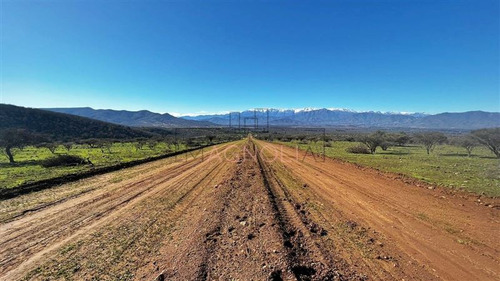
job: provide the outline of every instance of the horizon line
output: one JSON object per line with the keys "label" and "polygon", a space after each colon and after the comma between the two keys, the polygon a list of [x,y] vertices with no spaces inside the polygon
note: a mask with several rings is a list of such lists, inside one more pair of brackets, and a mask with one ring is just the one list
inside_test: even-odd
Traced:
{"label": "horizon line", "polygon": [[159,114],[169,114],[175,117],[181,118],[182,117],[194,117],[208,115],[225,115],[234,112],[239,112],[241,113],[247,111],[260,110],[261,112],[265,110],[291,111],[298,112],[323,110],[348,112],[357,113],[378,113],[383,114],[406,115],[413,115],[417,114],[428,115],[433,115],[447,113],[460,113],[480,111],[490,113],[500,113],[499,111],[487,111],[479,109],[462,111],[446,111],[435,113],[405,111],[391,111],[369,110],[356,110],[347,108],[333,107],[310,107],[288,108],[269,107],[257,108],[250,108],[243,110],[234,110],[212,111],[202,111],[186,113],[183,113],[172,111],[157,112],[146,109],[133,110],[127,109],[99,108],[95,108],[91,106],[80,106],[72,107],[74,106],[64,107],[34,107],[12,104],[11,105],[45,110],[48,109],[58,109],[81,108],[89,108],[93,110],[103,110],[124,111],[135,112],[146,111]]}

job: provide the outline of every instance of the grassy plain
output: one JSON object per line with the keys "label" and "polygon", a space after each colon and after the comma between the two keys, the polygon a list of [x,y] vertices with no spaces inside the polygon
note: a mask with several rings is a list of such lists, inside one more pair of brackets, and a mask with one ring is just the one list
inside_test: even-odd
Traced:
{"label": "grassy plain", "polygon": [[[62,146],[57,147],[54,154],[49,149],[41,147],[27,147],[21,150],[17,148],[13,150],[16,163],[10,164],[6,155],[0,155],[0,188],[12,188],[23,184],[75,173],[87,171],[93,168],[91,165],[86,165],[63,167],[56,167],[46,168],[41,165],[42,160],[62,154],[76,155],[89,160],[94,164],[94,168],[107,166],[160,155],[175,151],[174,145],[162,142],[157,143],[155,146],[148,146],[138,147],[136,142],[127,142],[125,143],[114,143],[109,148],[91,148],[86,145],[75,145],[68,151]],[[188,147],[184,144],[179,144],[177,149],[182,150]]]}
{"label": "grassy plain", "polygon": [[[375,155],[365,154],[355,154],[346,152],[347,147],[359,145],[355,142],[337,141],[330,143],[332,147],[325,147],[326,156],[378,169],[384,171],[403,174],[425,182],[485,195],[495,197],[500,197],[500,161],[485,147],[474,148],[472,157],[467,156],[465,149],[450,145],[438,145],[431,154],[427,155],[423,147],[414,145],[401,147],[391,147],[386,151],[378,148]],[[313,152],[322,153],[322,141],[303,143],[293,141],[281,143],[305,150],[309,147]]]}

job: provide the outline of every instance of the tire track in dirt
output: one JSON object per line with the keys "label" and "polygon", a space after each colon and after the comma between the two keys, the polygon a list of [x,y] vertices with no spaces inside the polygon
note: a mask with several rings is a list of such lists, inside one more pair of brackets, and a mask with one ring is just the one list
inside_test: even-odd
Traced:
{"label": "tire track in dirt", "polygon": [[88,179],[73,182],[48,189],[19,196],[8,200],[0,201],[0,208],[2,212],[0,219],[0,224],[8,223],[15,219],[19,222],[24,215],[35,212],[38,214],[43,214],[40,211],[49,207],[60,204],[70,199],[78,198],[83,198],[83,195],[92,191],[108,191],[114,188],[118,188],[130,181],[131,178],[141,175],[143,176],[156,174],[159,168],[178,164],[174,157],[168,158],[152,163],[144,164],[127,169],[96,176]]}
{"label": "tire track in dirt", "polygon": [[290,269],[294,276],[298,280],[349,280],[346,278],[342,278],[329,254],[320,250],[317,243],[313,241],[307,230],[306,226],[295,211],[296,205],[291,201],[287,195],[286,190],[273,172],[267,166],[262,158],[262,153],[254,144],[254,148],[262,175],[264,176],[264,183],[266,187],[270,201],[273,206],[275,217],[283,237],[285,247],[289,249],[287,256]]}
{"label": "tire track in dirt", "polygon": [[[208,164],[200,170],[196,169],[192,173],[177,181],[174,184],[179,191],[175,192],[165,189],[153,196],[149,196],[148,200],[142,204],[136,204],[130,214],[125,218],[121,218],[111,226],[112,230],[108,233],[113,233],[115,229],[120,229],[130,224],[131,221],[134,226],[134,230],[126,234],[132,235],[126,247],[122,247],[122,254],[115,258],[112,263],[114,266],[120,268],[124,260],[135,259],[137,264],[134,266],[133,271],[137,271],[132,276],[141,276],[136,278],[142,280],[152,273],[159,270],[159,266],[155,266],[151,269],[150,262],[152,261],[153,265],[157,265],[159,257],[153,249],[157,248],[165,239],[164,235],[169,233],[154,233],[154,235],[147,235],[150,230],[167,225],[167,229],[174,227],[178,220],[178,217],[183,215],[184,211],[196,200],[203,196],[207,186],[227,172],[227,165],[222,162]],[[104,241],[117,240],[112,234],[98,240]],[[122,278],[124,276],[119,274],[112,277],[111,279]],[[94,241],[86,242],[96,247]],[[149,269],[145,274],[143,268]],[[102,277],[108,275],[97,274]],[[137,248],[137,243],[142,246]],[[139,220],[145,223],[138,223]],[[155,223],[156,227],[152,227]],[[143,246],[147,243],[147,247]],[[145,248],[150,250],[145,251]]]}
{"label": "tire track in dirt", "polygon": [[[256,147],[250,139],[243,150],[244,160],[240,161],[236,173],[236,177],[232,179],[232,186],[228,201],[224,202],[220,218],[221,222],[217,229],[227,228],[227,235],[220,235],[216,248],[211,251],[208,263],[211,270],[207,275],[208,279],[240,279],[303,280],[307,280],[315,275],[316,271],[312,268],[307,266],[304,257],[309,255],[302,241],[300,251],[304,255],[298,256],[300,235],[288,222],[276,203],[276,198],[270,190],[269,182],[256,152]],[[243,253],[239,258],[235,258],[239,253]]]}
{"label": "tire track in dirt", "polygon": [[262,185],[256,163],[245,157],[248,143],[240,149],[239,157],[234,163],[224,179],[212,188],[210,195],[205,197],[182,217],[179,229],[174,235],[173,241],[165,246],[164,255],[173,257],[167,263],[166,268],[155,280],[192,280],[235,279],[242,280],[257,279],[264,280],[275,272],[282,272],[281,268],[287,268],[283,255],[284,251],[280,237],[274,226],[273,216],[269,213],[271,209]]}
{"label": "tire track in dirt", "polygon": [[[227,167],[222,163],[201,171],[195,171],[183,179],[179,180],[175,185],[184,190],[177,193],[181,196],[176,199],[169,202],[167,207],[161,208],[154,213],[151,213],[151,210],[145,210],[142,212],[135,214],[133,219],[128,219],[136,222],[137,219],[145,216],[145,213],[150,213],[146,215],[151,218],[147,224],[139,230],[134,231],[133,237],[128,245],[131,245],[146,232],[156,223],[161,224],[169,223],[174,224],[178,219],[191,204],[200,197],[207,185],[214,181],[227,171]],[[172,197],[172,190],[163,190],[151,198],[165,198],[168,196]],[[148,261],[153,260],[155,257],[151,255],[151,251],[148,256],[143,258]],[[142,275],[138,269],[138,276],[142,276],[141,279],[145,279],[147,274],[142,273]],[[155,243],[160,244],[163,238],[160,236],[156,236],[155,239],[161,239]],[[119,222],[114,224],[122,227],[123,223]],[[152,271],[159,271],[158,267]],[[120,263],[119,261],[115,261],[115,263]],[[161,223],[157,222],[162,219]],[[157,264],[156,260],[153,264]]]}
{"label": "tire track in dirt", "polygon": [[[59,205],[57,210],[50,210],[52,215],[56,212],[54,211],[61,212],[67,211],[69,209],[82,209],[92,204],[104,205],[108,204],[117,198],[128,196],[132,197],[137,196],[141,193],[145,192],[155,184],[158,178],[153,176],[161,174],[163,175],[162,179],[174,175],[187,168],[188,164],[191,167],[197,163],[193,161],[179,163],[173,168],[167,168],[147,173],[143,179],[133,181],[128,183],[115,185],[114,188],[109,187],[98,191],[88,196],[84,197],[79,194],[79,200],[72,201],[72,205]],[[27,219],[19,219],[12,223],[6,223],[0,231],[0,235],[4,236],[9,235],[10,232],[16,232],[20,229],[25,229],[29,224],[25,222],[27,221],[31,222],[36,215],[32,215]],[[43,217],[47,217],[46,212],[38,212],[36,216]],[[49,221],[45,221],[48,225],[52,225],[52,223],[58,219],[57,217]],[[121,193],[117,193],[117,189],[125,190]],[[64,198],[60,201],[61,203],[68,199]],[[18,237],[23,235],[26,233],[19,233]],[[1,243],[9,242],[8,240],[0,242]],[[151,175],[151,179],[147,177]],[[40,210],[45,208],[39,208]]]}
{"label": "tire track in dirt", "polygon": [[[116,216],[117,210],[131,203],[135,204],[144,197],[152,196],[156,191],[166,187],[170,182],[174,182],[182,175],[189,177],[200,172],[194,168],[200,165],[207,165],[208,161],[202,162],[194,156],[192,160],[186,161],[167,169],[159,169],[152,173],[147,173],[148,176],[155,174],[153,178],[135,179],[130,183],[104,193],[96,192],[90,195],[84,200],[71,200],[60,206],[55,206],[54,210],[47,209],[43,212],[53,216],[40,215],[36,213],[21,220],[10,223],[1,226],[0,231],[9,235],[3,235],[1,241],[2,249],[0,253],[2,274],[13,268],[21,268],[20,263],[26,263],[24,259],[36,253],[36,257],[40,257],[39,249],[45,252],[50,249],[52,244],[59,245],[58,240],[67,241],[67,237],[73,237],[77,234],[82,234],[97,226],[100,221],[112,214]],[[77,204],[71,204],[76,201],[82,201]],[[79,228],[85,230],[79,232]]]}
{"label": "tire track in dirt", "polygon": [[[499,244],[496,238],[500,233],[497,210],[480,206],[462,198],[440,195],[437,190],[432,191],[412,186],[396,180],[390,179],[370,170],[362,170],[346,163],[339,163],[329,159],[324,162],[316,162],[313,158],[299,161],[296,151],[290,148],[258,141],[259,145],[268,147],[269,153],[279,155],[271,166],[282,174],[289,174],[287,183],[297,201],[310,206],[311,217],[335,235],[333,240],[346,242],[330,244],[338,246],[350,244],[354,247],[367,248],[356,251],[344,252],[345,260],[362,264],[372,278],[386,279],[392,275],[392,278],[431,279],[493,280],[499,278]],[[341,231],[335,229],[340,227],[346,228]]]}
{"label": "tire track in dirt", "polygon": [[[273,157],[270,162],[261,146],[257,145],[258,149],[257,156],[263,172],[272,184],[268,184],[268,191],[270,195],[276,203],[279,217],[288,217],[287,221],[289,226],[284,228],[290,229],[290,221],[293,221],[293,229],[288,231],[283,231],[286,240],[292,234],[299,232],[299,240],[287,245],[296,247],[290,254],[292,261],[296,268],[294,274],[302,271],[313,276],[312,280],[366,280],[367,276],[345,265],[346,261],[339,257],[336,249],[325,244],[325,237],[329,232],[319,225],[308,216],[309,213],[301,202],[297,200],[291,195],[288,187],[283,182],[280,175],[275,172],[272,166]],[[302,253],[304,261],[295,258],[298,256],[297,252]],[[306,257],[309,256],[316,256],[316,261],[311,261],[311,257]],[[304,276],[296,275],[297,279],[301,281]],[[310,267],[303,265],[308,263],[312,265]],[[305,247],[306,242],[311,246]],[[314,252],[314,255],[306,251]]]}
{"label": "tire track in dirt", "polygon": [[[267,160],[269,173],[273,174],[284,197],[291,205],[295,207],[295,212],[309,232],[318,249],[326,256],[330,259],[341,279],[368,280],[366,279],[386,280],[390,279],[399,280],[404,278],[400,276],[393,276],[391,270],[385,271],[384,264],[376,264],[377,271],[373,271],[368,267],[362,265],[366,262],[367,254],[371,254],[378,253],[378,256],[385,257],[385,252],[377,251],[374,237],[368,237],[366,229],[357,226],[355,222],[345,217],[342,211],[334,209],[330,209],[326,212],[319,213],[314,211],[324,205],[320,203],[315,206],[311,203],[316,201],[320,202],[324,198],[320,198],[316,193],[308,192],[310,189],[306,183],[300,178],[293,176],[291,171],[286,168],[276,156],[269,153],[264,146],[259,143],[261,150],[260,155],[264,156]],[[360,243],[364,244],[364,247],[370,247],[369,252],[365,251],[360,251],[357,248]],[[297,153],[296,159],[301,159]],[[420,278],[423,280],[429,280],[429,278]],[[358,236],[362,236],[361,240]]]}
{"label": "tire track in dirt", "polygon": [[74,205],[67,209],[59,211],[57,215],[38,224],[27,223],[17,227],[7,226],[9,230],[5,232],[1,231],[0,234],[4,238],[0,243],[0,256],[5,258],[0,259],[0,264],[3,268],[7,268],[6,264],[11,263],[16,259],[23,259],[23,257],[37,251],[41,246],[46,247],[51,241],[89,224],[102,218],[132,201],[141,196],[156,186],[162,184],[170,179],[169,177],[177,175],[179,172],[184,171],[186,164],[183,164],[168,173],[162,175],[161,179],[153,178],[141,180],[122,188],[127,191],[120,193],[108,192]]}
{"label": "tire track in dirt", "polygon": [[244,146],[236,164],[221,183],[216,185],[212,193],[187,212],[185,216],[179,218],[179,227],[170,243],[164,245],[163,256],[173,257],[166,262],[166,269],[154,279],[156,280],[334,280],[360,279],[353,275],[349,277],[339,275],[327,254],[320,251],[290,203],[285,201],[282,193],[277,190],[275,175],[271,174],[258,156],[253,141],[249,140]]}

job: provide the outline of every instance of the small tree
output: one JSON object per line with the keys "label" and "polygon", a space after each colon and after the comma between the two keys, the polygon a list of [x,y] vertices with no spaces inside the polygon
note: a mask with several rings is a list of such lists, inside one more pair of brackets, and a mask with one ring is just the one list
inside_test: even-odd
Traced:
{"label": "small tree", "polygon": [[134,145],[136,149],[136,151],[142,150],[145,145],[147,144],[147,140],[143,139],[138,139],[135,143],[134,141]]}
{"label": "small tree", "polygon": [[87,139],[89,140],[85,140],[83,143],[89,146],[89,148],[99,148],[103,154],[104,154],[106,149],[110,154],[111,152],[111,150],[112,142],[107,140],[99,139]]}
{"label": "small tree", "polygon": [[57,143],[45,143],[40,146],[47,148],[52,154],[55,154],[55,152],[59,146],[59,144]]}
{"label": "small tree", "polygon": [[383,141],[385,142],[381,143],[380,147],[381,147],[383,151],[387,151],[387,149],[393,144],[387,141]]}
{"label": "small tree", "polygon": [[157,143],[157,140],[149,140],[147,143],[147,145],[150,150],[154,150],[157,145],[158,141]]}
{"label": "small tree", "polygon": [[404,146],[410,141],[411,137],[407,134],[403,132],[394,136],[394,142],[399,146]]}
{"label": "small tree", "polygon": [[410,138],[407,134],[403,132],[401,133],[385,133],[384,137],[384,141],[381,143],[380,147],[385,151],[390,147],[398,145],[403,146],[408,142]]}
{"label": "small tree", "polygon": [[98,142],[98,147],[102,150],[100,151],[104,154],[106,151],[111,154],[111,148],[113,144],[111,141],[103,141],[105,140]]}
{"label": "small tree", "polygon": [[182,142],[178,139],[177,138],[173,139],[171,143],[172,143],[174,147],[174,151],[179,151],[181,143]]}
{"label": "small tree", "polygon": [[27,146],[32,145],[39,143],[43,141],[43,139],[41,135],[34,134],[24,129],[8,129],[3,131],[0,135],[0,146],[4,147],[6,155],[8,156],[10,164],[15,162],[12,152],[12,148],[17,148],[21,149]]}
{"label": "small tree", "polygon": [[83,144],[85,144],[90,148],[99,148],[100,146],[101,141],[97,139],[88,139],[83,141]]}
{"label": "small tree", "polygon": [[197,146],[197,143],[195,138],[188,138],[186,141],[186,146],[189,147],[193,147]]}
{"label": "small tree", "polygon": [[210,144],[212,144],[214,139],[215,139],[215,135],[207,135],[207,139],[208,139]]}
{"label": "small tree", "polygon": [[300,143],[304,143],[306,140],[307,136],[305,135],[300,135],[296,136],[296,138]]}
{"label": "small tree", "polygon": [[70,151],[73,146],[73,143],[71,142],[67,142],[62,144],[63,146],[67,151],[68,152]]}
{"label": "small tree", "polygon": [[472,132],[472,134],[479,142],[480,143],[484,145],[494,153],[497,158],[500,158],[500,128],[493,128],[489,129],[483,129],[477,130]]}
{"label": "small tree", "polygon": [[386,142],[386,133],[382,131],[378,131],[376,132],[368,135],[364,135],[360,137],[359,141],[366,145],[372,154],[374,154],[375,153],[377,148]]}
{"label": "small tree", "polygon": [[479,144],[477,140],[473,137],[469,135],[465,136],[463,136],[456,139],[452,142],[456,145],[462,147],[466,150],[469,157],[472,155],[472,150]]}
{"label": "small tree", "polygon": [[419,133],[415,135],[415,138],[417,142],[423,145],[426,149],[427,154],[430,154],[434,149],[437,144],[441,144],[447,141],[447,137],[443,134],[439,132],[422,132],[424,133]]}

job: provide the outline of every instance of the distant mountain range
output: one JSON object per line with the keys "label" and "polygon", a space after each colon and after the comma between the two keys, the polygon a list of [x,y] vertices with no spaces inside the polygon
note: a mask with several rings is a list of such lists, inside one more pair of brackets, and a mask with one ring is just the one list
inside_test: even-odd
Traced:
{"label": "distant mountain range", "polygon": [[44,110],[75,115],[126,126],[139,127],[162,127],[166,128],[185,127],[206,127],[215,126],[215,124],[204,121],[189,120],[175,117],[167,113],[163,114],[155,113],[146,110],[136,111],[101,109],[93,109],[89,107],[84,107],[80,108],[46,108]]}
{"label": "distant mountain range", "polygon": [[[269,109],[269,122],[270,126],[320,127],[399,128],[430,129],[472,129],[500,127],[500,113],[494,112],[473,111],[458,113],[443,113],[432,115],[421,113],[379,112],[372,111],[366,112],[359,112],[346,109],[326,109],[306,108],[302,109]],[[82,108],[51,108],[47,110],[81,116],[117,124],[136,127],[162,127],[166,128],[179,127],[204,127],[229,126],[229,113],[221,114],[175,117],[167,113],[163,114],[155,113],[146,110],[138,111],[112,110],[93,109],[88,107]],[[257,110],[247,110],[239,113],[241,125],[254,126],[254,120],[249,118],[257,116],[259,127],[265,126],[267,122],[267,112],[264,108]],[[238,126],[238,113],[232,113],[231,121],[233,126]]]}
{"label": "distant mountain range", "polygon": [[[496,112],[495,113],[479,111],[472,111],[460,113],[443,113],[432,115],[421,113],[377,112],[372,111],[366,112],[360,112],[344,109],[323,109],[306,108],[304,109],[269,109],[269,124],[272,126],[315,126],[338,127],[359,127],[364,128],[368,127],[387,128],[407,128],[430,129],[474,129],[496,127],[500,127],[500,113]],[[258,119],[259,127],[267,124],[267,114],[266,110],[260,109],[258,110],[247,110],[240,113],[240,124],[243,126],[247,117],[246,122],[247,126],[252,126],[255,122],[251,119],[255,115]],[[184,119],[200,121],[206,121],[220,125],[229,125],[229,114],[217,114],[215,115],[183,116]],[[233,125],[238,125],[238,113],[232,113],[231,121]]]}

